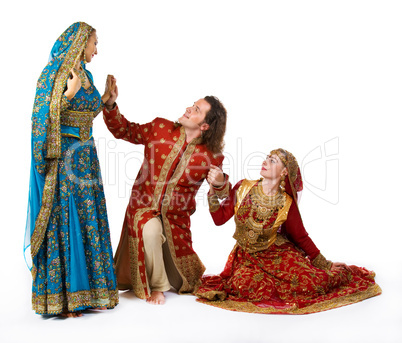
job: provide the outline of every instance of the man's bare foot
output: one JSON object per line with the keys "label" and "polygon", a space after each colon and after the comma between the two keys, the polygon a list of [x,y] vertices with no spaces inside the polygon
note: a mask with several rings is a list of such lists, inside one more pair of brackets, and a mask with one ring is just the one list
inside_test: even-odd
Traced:
{"label": "man's bare foot", "polygon": [[163,293],[163,292],[156,291],[152,291],[151,294],[151,295],[146,301],[151,304],[156,305],[163,305],[165,302],[165,297]]}
{"label": "man's bare foot", "polygon": [[75,312],[63,312],[61,315],[62,317],[73,318],[81,317],[82,315],[83,314],[79,311]]}

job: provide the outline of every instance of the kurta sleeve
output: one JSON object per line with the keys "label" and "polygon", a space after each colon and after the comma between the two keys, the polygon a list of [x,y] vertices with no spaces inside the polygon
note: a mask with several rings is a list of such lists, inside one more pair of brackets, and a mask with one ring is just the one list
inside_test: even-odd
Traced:
{"label": "kurta sleeve", "polygon": [[234,215],[234,211],[236,203],[236,193],[241,184],[242,181],[239,181],[230,191],[229,195],[225,200],[220,203],[219,202],[217,194],[212,195],[208,194],[208,200],[210,211],[210,213],[215,224],[219,226],[227,222]]}
{"label": "kurta sleeve", "polygon": [[103,117],[106,125],[115,138],[125,140],[134,144],[145,144],[146,138],[149,137],[152,132],[152,123],[143,124],[139,124],[132,122],[128,121],[120,112],[117,104],[113,109],[109,111],[106,107],[103,110]]}

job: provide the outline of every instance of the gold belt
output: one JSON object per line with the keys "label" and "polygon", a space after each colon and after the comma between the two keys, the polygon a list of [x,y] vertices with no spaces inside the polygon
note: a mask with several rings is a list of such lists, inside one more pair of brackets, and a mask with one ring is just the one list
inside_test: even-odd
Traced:
{"label": "gold belt", "polygon": [[60,124],[72,127],[76,127],[80,128],[80,138],[85,141],[90,138],[90,129],[92,128],[93,120],[97,113],[90,111],[86,112],[82,111],[66,111],[61,114],[60,119]]}

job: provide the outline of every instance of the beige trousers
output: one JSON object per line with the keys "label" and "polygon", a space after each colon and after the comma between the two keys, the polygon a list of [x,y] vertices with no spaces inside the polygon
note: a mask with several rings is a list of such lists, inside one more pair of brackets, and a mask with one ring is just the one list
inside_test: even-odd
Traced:
{"label": "beige trousers", "polygon": [[145,260],[145,266],[147,274],[149,287],[150,287],[151,291],[158,291],[162,292],[167,291],[173,286],[178,291],[182,284],[182,279],[174,264],[166,239],[162,223],[160,217],[151,218],[144,226],[143,231],[143,236]]}

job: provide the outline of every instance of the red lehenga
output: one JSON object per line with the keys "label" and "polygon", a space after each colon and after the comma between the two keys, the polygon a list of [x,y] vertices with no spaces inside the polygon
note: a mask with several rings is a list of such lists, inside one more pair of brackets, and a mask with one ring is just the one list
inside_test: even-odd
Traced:
{"label": "red lehenga", "polygon": [[381,290],[374,280],[375,273],[355,266],[349,266],[351,271],[329,271],[332,264],[322,256],[304,228],[296,203],[289,194],[283,192],[282,203],[278,196],[276,202],[280,206],[269,206],[274,201],[263,193],[260,181],[241,180],[231,191],[230,196],[220,204],[213,196],[209,197],[210,211],[216,225],[221,225],[226,222],[234,215],[236,224],[234,238],[238,241],[230,254],[223,272],[219,275],[203,276],[202,283],[196,293],[199,302],[229,310],[256,313],[287,314],[305,314],[323,311],[358,302],[370,297],[381,294]]}

